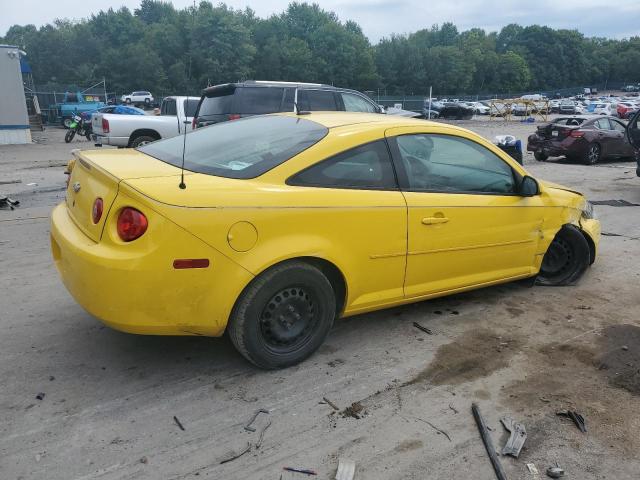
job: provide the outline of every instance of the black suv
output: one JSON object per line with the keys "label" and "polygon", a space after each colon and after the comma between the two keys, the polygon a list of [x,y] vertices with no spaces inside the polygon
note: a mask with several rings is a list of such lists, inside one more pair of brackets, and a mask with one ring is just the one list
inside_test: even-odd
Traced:
{"label": "black suv", "polygon": [[212,86],[205,89],[199,103],[193,122],[195,128],[248,116],[280,112],[294,112],[297,105],[297,111],[346,111],[376,113],[383,113],[382,108],[365,95],[353,90],[338,88],[328,85],[305,83],[258,81],[247,81],[240,83],[232,83]]}

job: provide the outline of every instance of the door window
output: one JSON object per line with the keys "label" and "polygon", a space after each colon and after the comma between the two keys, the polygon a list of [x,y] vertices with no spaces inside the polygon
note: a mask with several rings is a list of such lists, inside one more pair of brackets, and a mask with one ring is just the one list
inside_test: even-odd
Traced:
{"label": "door window", "polygon": [[338,109],[334,93],[333,91],[319,90],[304,90],[300,89],[298,92],[298,105],[301,111],[337,111]]}
{"label": "door window", "polygon": [[373,104],[365,99],[357,95],[349,93],[340,93],[345,107],[346,111],[356,112],[360,112],[377,113],[377,110]]}
{"label": "door window", "polygon": [[290,178],[287,183],[291,185],[336,188],[377,189],[386,190],[397,189],[396,181],[390,156],[385,141],[381,140],[360,146],[339,154],[310,167]]}
{"label": "door window", "polygon": [[606,130],[610,130],[611,128],[608,119],[604,118],[605,119],[599,119],[595,121],[595,125],[597,129]]}
{"label": "door window", "polygon": [[613,128],[613,130],[623,133],[625,133],[626,129],[626,127],[622,124],[620,122],[613,120],[615,121],[610,121],[611,124]]}
{"label": "door window", "polygon": [[408,189],[416,191],[435,191],[439,192],[512,194],[516,191],[513,171],[508,164],[488,149],[468,139],[453,136],[430,134],[396,136],[400,157],[407,175]]}

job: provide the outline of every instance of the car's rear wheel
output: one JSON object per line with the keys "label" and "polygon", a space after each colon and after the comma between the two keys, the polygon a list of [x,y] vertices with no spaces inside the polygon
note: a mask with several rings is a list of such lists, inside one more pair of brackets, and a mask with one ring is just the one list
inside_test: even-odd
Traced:
{"label": "car's rear wheel", "polygon": [[313,353],[323,342],[331,329],[336,313],[336,298],[331,284],[325,275],[317,268],[304,262],[290,261],[271,268],[252,281],[239,298],[233,310],[228,327],[229,336],[234,345],[243,356],[258,367],[268,369],[284,368],[301,362]]}
{"label": "car's rear wheel", "polygon": [[595,165],[600,160],[601,152],[601,148],[599,144],[595,143],[589,147],[584,158],[585,164],[591,165]]}
{"label": "car's rear wheel", "polygon": [[581,232],[575,227],[571,225],[566,225],[557,233],[544,256],[541,268],[537,278],[537,283],[541,285],[552,286],[561,286],[570,284],[578,280],[582,275],[590,263],[590,250],[587,241]]}
{"label": "car's rear wheel", "polygon": [[144,136],[139,136],[134,139],[131,143],[131,147],[133,148],[137,148],[152,142],[156,141],[157,139],[153,137],[142,135]]}
{"label": "car's rear wheel", "polygon": [[538,161],[545,161],[548,159],[548,155],[543,152],[544,151],[539,150],[534,152],[534,158]]}

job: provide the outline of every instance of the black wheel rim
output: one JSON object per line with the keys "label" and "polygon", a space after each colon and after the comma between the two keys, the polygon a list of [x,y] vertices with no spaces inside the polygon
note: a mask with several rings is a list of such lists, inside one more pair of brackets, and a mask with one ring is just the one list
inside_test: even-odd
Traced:
{"label": "black wheel rim", "polygon": [[598,161],[599,155],[599,148],[597,145],[593,145],[590,149],[588,153],[588,158],[590,163],[595,163]]}
{"label": "black wheel rim", "polygon": [[543,259],[541,269],[544,275],[549,276],[559,276],[571,269],[574,259],[574,253],[570,244],[561,238],[556,238],[551,244]]}
{"label": "black wheel rim", "polygon": [[321,312],[313,294],[309,289],[299,286],[289,287],[278,292],[267,302],[260,315],[260,332],[265,345],[275,353],[287,353],[297,350],[308,342],[317,324]]}

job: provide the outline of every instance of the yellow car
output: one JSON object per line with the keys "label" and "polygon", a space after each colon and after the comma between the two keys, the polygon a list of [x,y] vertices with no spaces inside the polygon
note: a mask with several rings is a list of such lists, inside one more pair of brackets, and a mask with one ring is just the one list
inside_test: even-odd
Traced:
{"label": "yellow car", "polygon": [[137,149],[76,151],[67,169],[70,176],[65,201],[52,212],[51,246],[54,259],[66,288],[87,311],[115,329],[140,334],[221,336],[227,328],[232,342],[249,361],[262,368],[281,368],[300,362],[320,346],[333,324],[333,319],[529,277],[544,285],[562,285],[575,281],[595,259],[601,230],[590,205],[580,193],[535,179],[500,149],[470,131],[444,124],[375,114],[301,112],[253,117],[202,128],[188,135],[154,142]]}

